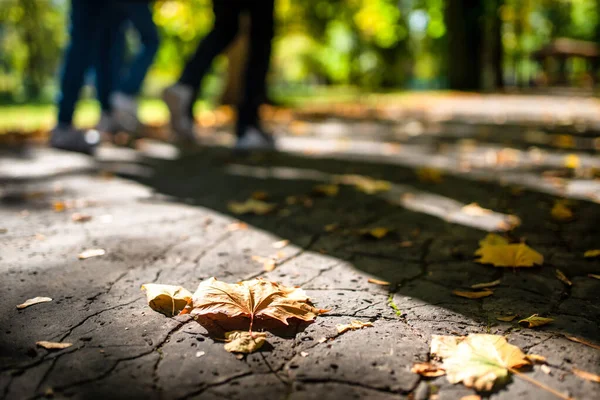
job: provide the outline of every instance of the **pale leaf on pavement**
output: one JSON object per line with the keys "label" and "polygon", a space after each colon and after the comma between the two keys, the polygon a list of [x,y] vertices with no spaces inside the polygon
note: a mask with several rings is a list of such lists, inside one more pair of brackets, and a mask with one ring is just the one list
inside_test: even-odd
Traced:
{"label": "pale leaf on pavement", "polygon": [[338,334],[341,334],[347,331],[352,330],[356,330],[361,329],[367,327],[373,327],[373,324],[370,322],[362,322],[357,320],[353,320],[350,324],[342,324],[336,325],[336,328],[338,332]]}
{"label": "pale leaf on pavement", "polygon": [[546,325],[554,321],[554,319],[550,318],[541,317],[537,314],[534,314],[524,319],[519,320],[518,323],[523,326],[527,328],[533,328]]}
{"label": "pale leaf on pavement", "polygon": [[79,254],[78,257],[81,260],[89,259],[90,258],[102,256],[106,254],[106,251],[103,249],[88,249]]}
{"label": "pale leaf on pavement", "polygon": [[64,343],[57,342],[43,341],[39,341],[35,343],[37,346],[42,347],[49,350],[58,350],[67,348],[73,345],[71,344],[73,343],[62,342]]}
{"label": "pale leaf on pavement", "polygon": [[52,298],[48,297],[36,297],[27,300],[23,303],[16,306],[17,309],[23,309],[36,304],[53,301],[52,300]]}
{"label": "pale leaf on pavement", "polygon": [[261,348],[266,341],[267,333],[242,331],[225,332],[225,338],[227,342],[224,347],[228,352],[249,354],[254,352]]}
{"label": "pale leaf on pavement", "polygon": [[147,301],[149,305],[153,310],[170,317],[174,316],[180,313],[186,306],[190,302],[192,297],[192,293],[180,286],[149,283],[142,285],[141,289],[146,291]]}

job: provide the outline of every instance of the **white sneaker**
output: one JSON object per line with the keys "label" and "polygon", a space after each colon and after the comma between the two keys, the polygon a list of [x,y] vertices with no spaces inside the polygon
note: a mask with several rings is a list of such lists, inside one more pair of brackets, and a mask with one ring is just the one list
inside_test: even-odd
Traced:
{"label": "white sneaker", "polygon": [[166,104],[170,112],[171,116],[170,122],[172,129],[175,134],[177,141],[186,142],[197,143],[196,136],[194,130],[194,120],[187,114],[193,98],[193,89],[187,85],[177,83],[163,90],[162,97]]}
{"label": "white sneaker", "polygon": [[92,155],[100,140],[99,132],[95,130],[84,131],[78,130],[69,125],[57,125],[51,132],[49,143],[53,148],[69,151],[77,152]]}
{"label": "white sneaker", "polygon": [[131,133],[136,133],[140,126],[140,123],[137,117],[138,105],[134,97],[125,94],[121,92],[112,93],[110,100],[113,111],[112,115],[119,128]]}
{"label": "white sneaker", "polygon": [[234,150],[239,151],[272,151],[276,150],[276,145],[273,137],[253,125],[244,130],[244,132],[237,140],[234,146]]}

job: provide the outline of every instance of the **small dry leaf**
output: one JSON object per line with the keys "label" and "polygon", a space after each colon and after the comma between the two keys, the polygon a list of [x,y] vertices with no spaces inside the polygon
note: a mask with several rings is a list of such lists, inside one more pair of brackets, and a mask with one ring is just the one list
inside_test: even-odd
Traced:
{"label": "small dry leaf", "polygon": [[238,215],[245,214],[249,214],[264,215],[269,213],[275,209],[276,204],[268,203],[258,200],[250,198],[244,202],[229,202],[228,209],[233,213]]}
{"label": "small dry leaf", "polygon": [[262,201],[266,200],[269,196],[269,195],[267,192],[263,191],[256,191],[251,194],[251,198],[257,200],[262,200]]}
{"label": "small dry leaf", "polygon": [[505,322],[510,322],[514,320],[517,316],[515,315],[510,315],[506,316],[496,317],[497,320]]}
{"label": "small dry leaf", "polygon": [[534,354],[527,354],[526,357],[531,363],[536,364],[543,364],[547,363],[547,361],[546,357]]}
{"label": "small dry leaf", "polygon": [[552,374],[550,367],[547,366],[549,365],[543,364],[542,364],[540,368],[545,374],[550,375]]}
{"label": "small dry leaf", "polygon": [[277,242],[276,242],[272,244],[272,247],[276,249],[281,249],[287,246],[290,242],[289,240],[282,240]]}
{"label": "small dry leaf", "polygon": [[225,338],[227,342],[224,347],[226,351],[234,353],[242,353],[247,354],[255,352],[263,346],[266,341],[267,333],[242,331],[225,332]]}
{"label": "small dry leaf", "polygon": [[572,169],[576,169],[580,168],[581,164],[580,158],[576,155],[574,154],[570,154],[564,157],[564,167]]}
{"label": "small dry leaf", "polygon": [[595,258],[600,257],[600,249],[591,249],[593,250],[589,250],[585,251],[584,256],[586,258]]}
{"label": "small dry leaf", "polygon": [[592,343],[580,338],[568,335],[565,335],[565,337],[569,340],[583,344],[596,349],[600,350],[600,345]]}
{"label": "small dry leaf", "polygon": [[150,284],[142,285],[141,289],[146,291],[147,300],[150,307],[154,310],[169,317],[174,316],[180,313],[192,299],[192,293],[180,286],[148,283]]}
{"label": "small dry leaf", "polygon": [[358,190],[364,193],[371,195],[381,192],[385,192],[390,190],[392,186],[391,182],[382,180],[375,180],[369,177],[358,175],[341,175],[343,176],[336,177],[335,181],[344,184],[348,185],[352,185]]}
{"label": "small dry leaf", "polygon": [[78,257],[81,260],[83,260],[95,257],[102,256],[106,254],[106,251],[103,249],[88,249],[79,254]]}
{"label": "small dry leaf", "polygon": [[477,395],[468,395],[460,398],[460,400],[480,400],[482,399],[481,396]]}
{"label": "small dry leaf", "polygon": [[252,256],[252,260],[262,264],[264,271],[269,272],[273,271],[276,267],[277,265],[276,260],[272,257]]}
{"label": "small dry leaf", "polygon": [[236,222],[227,226],[227,230],[231,232],[241,230],[246,230],[248,229],[248,225],[246,223],[240,222]]}
{"label": "small dry leaf", "polygon": [[332,232],[339,228],[339,224],[333,223],[325,226],[324,229],[327,232]]}
{"label": "small dry leaf", "polygon": [[304,351],[301,351],[300,354],[302,357],[306,357],[310,354]]}
{"label": "small dry leaf", "polygon": [[334,184],[323,184],[319,185],[316,185],[313,189],[313,193],[324,196],[331,197],[336,197],[339,192],[339,186]]}
{"label": "small dry leaf", "polygon": [[498,286],[501,282],[501,280],[500,279],[490,282],[488,282],[476,284],[471,285],[471,288],[474,289],[481,289],[493,287]]}
{"label": "small dry leaf", "polygon": [[585,371],[581,370],[577,368],[573,367],[572,372],[577,376],[583,379],[594,382],[599,383],[600,383],[600,375],[598,375]]}
{"label": "small dry leaf", "polygon": [[453,290],[452,293],[457,296],[466,298],[471,299],[477,299],[490,296],[493,294],[493,290],[484,289],[486,290],[476,291],[465,291]]}
{"label": "small dry leaf", "polygon": [[390,282],[385,281],[372,278],[370,278],[369,277],[368,282],[371,283],[378,285],[386,286],[390,285]]}
{"label": "small dry leaf", "polygon": [[197,359],[198,358],[204,356],[206,353],[203,351],[197,351],[195,355]]}
{"label": "small dry leaf", "polygon": [[443,176],[442,171],[438,169],[425,167],[426,168],[420,168],[416,170],[417,177],[421,182],[434,183],[440,183],[444,180],[442,178]]}
{"label": "small dry leaf", "polygon": [[16,306],[17,309],[23,309],[36,304],[53,301],[52,300],[52,298],[46,297],[36,297],[27,300],[23,303]]}
{"label": "small dry leaf", "polygon": [[370,237],[377,239],[381,239],[385,237],[390,231],[390,229],[382,227],[375,227],[377,228],[373,228],[361,229],[359,232],[360,234],[365,236]]}
{"label": "small dry leaf", "polygon": [[564,222],[572,220],[574,216],[573,211],[562,201],[557,201],[554,205],[551,211],[551,215],[553,219]]}
{"label": "small dry leaf", "polygon": [[73,214],[72,214],[71,218],[73,222],[77,222],[81,223],[90,221],[92,218],[92,216],[84,214],[79,213],[75,213]]}
{"label": "small dry leaf", "polygon": [[413,246],[413,242],[411,241],[403,241],[399,243],[399,247],[406,248],[412,247]]}
{"label": "small dry leaf", "polygon": [[556,277],[561,281],[567,285],[570,286],[572,286],[572,282],[565,276],[563,272],[558,269],[556,269]]}
{"label": "small dry leaf", "polygon": [[338,332],[338,334],[341,334],[347,331],[352,330],[356,330],[361,329],[367,327],[373,327],[373,324],[370,322],[362,322],[357,320],[353,320],[350,324],[342,324],[336,325],[336,328]]}
{"label": "small dry leaf", "polygon": [[[444,340],[436,339],[435,343],[438,348],[434,349],[434,340],[432,340],[431,354],[435,354],[443,358],[443,367],[446,371],[448,381],[453,384],[461,382],[466,386],[482,391],[490,391],[496,382],[505,382],[510,371],[530,364],[525,355],[519,348],[508,343],[503,336],[482,334],[471,334],[465,337],[446,336]],[[439,341],[446,345],[440,356]]]}
{"label": "small dry leaf", "polygon": [[55,350],[64,349],[69,347],[73,345],[70,343],[62,342],[64,343],[45,341],[39,341],[35,343],[37,346],[42,347],[49,350]]}
{"label": "small dry leaf", "polygon": [[464,213],[468,215],[475,216],[484,216],[493,213],[493,211],[492,210],[483,208],[478,205],[478,203],[470,203],[470,204],[463,206],[461,210]]}
{"label": "small dry leaf", "polygon": [[64,212],[67,208],[67,206],[65,202],[61,201],[54,201],[52,205],[54,211],[57,212]]}
{"label": "small dry leaf", "polygon": [[588,277],[595,279],[599,279],[600,281],[600,275],[596,274],[588,274]]}
{"label": "small dry leaf", "polygon": [[529,317],[518,321],[519,324],[527,328],[533,328],[546,325],[554,321],[554,319],[550,318],[541,317],[537,314],[534,314]]}
{"label": "small dry leaf", "polygon": [[411,369],[411,372],[418,374],[425,377],[436,377],[445,375],[445,370],[439,366],[427,362],[422,363],[415,363]]}

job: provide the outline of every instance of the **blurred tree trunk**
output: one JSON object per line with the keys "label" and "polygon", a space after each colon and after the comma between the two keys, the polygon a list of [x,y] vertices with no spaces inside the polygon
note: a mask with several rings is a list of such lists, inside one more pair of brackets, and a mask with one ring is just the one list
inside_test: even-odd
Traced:
{"label": "blurred tree trunk", "polygon": [[221,104],[230,105],[235,105],[239,103],[245,82],[245,66],[249,48],[250,20],[248,14],[243,14],[240,18],[240,29],[237,37],[227,51],[228,64],[227,77],[227,85],[221,97]]}
{"label": "blurred tree trunk", "polygon": [[504,88],[503,70],[504,50],[502,40],[502,21],[500,17],[500,8],[503,4],[505,0],[489,0],[485,2],[485,20],[484,31],[483,62],[484,73],[483,80],[483,88],[487,91],[492,91]]}
{"label": "blurred tree trunk", "polygon": [[483,79],[483,56],[482,52],[484,33],[485,2],[481,0],[446,0],[445,17],[448,34],[448,77],[450,89],[456,90],[477,91],[482,88]]}
{"label": "blurred tree trunk", "polygon": [[35,99],[40,96],[43,88],[44,82],[43,70],[44,66],[44,56],[42,47],[44,39],[40,35],[44,34],[40,28],[41,24],[41,11],[37,0],[19,0],[24,13],[21,26],[22,32],[22,38],[27,50],[27,55],[26,64],[24,68],[24,85],[25,93],[28,99]]}

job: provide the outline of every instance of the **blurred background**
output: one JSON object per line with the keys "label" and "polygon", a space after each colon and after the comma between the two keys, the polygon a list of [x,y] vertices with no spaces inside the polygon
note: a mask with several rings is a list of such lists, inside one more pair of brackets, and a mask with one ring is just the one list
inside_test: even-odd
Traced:
{"label": "blurred background", "polygon": [[[600,0],[276,0],[277,31],[274,46],[274,56],[269,79],[271,103],[281,106],[297,106],[319,103],[363,102],[366,94],[400,102],[412,100],[411,95],[418,91],[454,91],[582,96],[595,96],[598,87],[600,28]],[[0,132],[50,129],[54,122],[54,108],[62,51],[67,41],[69,0],[0,0]],[[162,41],[156,61],[145,83],[141,111],[141,119],[150,124],[163,124],[168,116],[166,109],[157,98],[163,88],[174,81],[183,63],[212,25],[211,0],[157,0],[154,5],[154,19],[159,28]],[[210,110],[217,105],[235,102],[242,62],[245,55],[244,30],[225,56],[218,58],[210,75],[204,82],[203,97],[199,103],[199,110]],[[99,112],[93,93],[93,74],[90,74],[88,88],[78,110],[77,121],[84,126],[95,123]],[[138,39],[132,31],[127,39],[134,50]]]}

